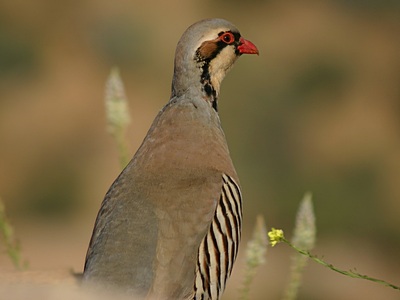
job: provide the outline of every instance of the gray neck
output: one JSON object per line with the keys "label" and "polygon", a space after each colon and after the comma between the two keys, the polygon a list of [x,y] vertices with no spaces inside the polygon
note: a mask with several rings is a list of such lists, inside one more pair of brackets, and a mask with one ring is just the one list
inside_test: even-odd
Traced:
{"label": "gray neck", "polygon": [[208,67],[209,67],[208,63],[204,62],[197,62],[193,59],[185,64],[187,66],[191,66],[188,68],[182,67],[182,64],[177,65],[175,60],[174,77],[173,75],[171,98],[178,97],[188,94],[192,97],[200,97],[209,102],[216,112],[217,110],[217,104],[218,92],[212,84],[210,76]]}

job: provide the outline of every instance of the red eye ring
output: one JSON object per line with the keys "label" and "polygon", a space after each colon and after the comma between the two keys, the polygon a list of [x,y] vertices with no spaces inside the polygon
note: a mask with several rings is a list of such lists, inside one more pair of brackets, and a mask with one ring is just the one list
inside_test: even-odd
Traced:
{"label": "red eye ring", "polygon": [[235,40],[235,39],[234,35],[230,32],[226,32],[219,36],[220,40],[229,45],[230,44],[232,44]]}

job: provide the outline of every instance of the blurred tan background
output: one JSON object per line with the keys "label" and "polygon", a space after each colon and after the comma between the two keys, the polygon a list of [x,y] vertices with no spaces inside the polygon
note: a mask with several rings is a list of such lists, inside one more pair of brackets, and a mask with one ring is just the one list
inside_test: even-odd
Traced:
{"label": "blurred tan background", "polygon": [[[119,171],[119,166],[115,144],[107,133],[103,99],[105,81],[112,66],[119,66],[126,88],[132,120],[127,137],[133,155],[139,145],[157,112],[169,99],[175,45],[185,29],[200,18],[223,17],[236,24],[243,36],[258,46],[261,56],[243,56],[224,82],[219,102],[221,118],[243,189],[245,201],[244,241],[241,254],[253,228],[256,214],[263,213],[269,226],[283,228],[290,238],[298,203],[306,191],[313,191],[318,230],[317,246],[314,251],[339,268],[352,269],[400,285],[400,2],[387,0],[353,1],[209,1],[89,1],[4,1],[0,1],[0,194],[21,245],[23,258],[29,261],[30,270],[72,269],[81,273],[94,220],[102,198]],[[299,299],[399,299],[399,292],[371,283],[344,277],[311,262],[306,271]],[[287,277],[291,250],[284,244],[269,250],[266,265],[261,268],[252,290],[252,299],[280,299]],[[224,299],[236,299],[243,269],[243,256],[240,256]],[[0,273],[14,269],[5,254],[0,254]]]}

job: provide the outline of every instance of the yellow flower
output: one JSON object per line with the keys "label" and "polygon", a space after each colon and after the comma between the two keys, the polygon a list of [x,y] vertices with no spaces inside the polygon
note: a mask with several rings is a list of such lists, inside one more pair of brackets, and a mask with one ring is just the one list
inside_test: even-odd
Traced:
{"label": "yellow flower", "polygon": [[284,235],[283,230],[279,229],[271,228],[272,229],[268,232],[268,236],[270,241],[270,245],[273,247],[278,243],[284,240]]}

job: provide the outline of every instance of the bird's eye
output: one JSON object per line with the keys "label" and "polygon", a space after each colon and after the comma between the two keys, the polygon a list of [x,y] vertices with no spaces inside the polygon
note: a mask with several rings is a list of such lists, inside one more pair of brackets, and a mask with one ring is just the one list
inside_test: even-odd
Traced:
{"label": "bird's eye", "polygon": [[227,44],[232,44],[235,40],[235,39],[234,35],[230,32],[227,32],[225,33],[220,36],[220,40]]}

